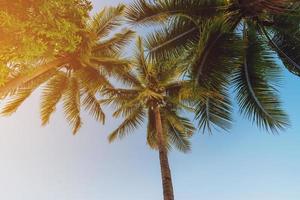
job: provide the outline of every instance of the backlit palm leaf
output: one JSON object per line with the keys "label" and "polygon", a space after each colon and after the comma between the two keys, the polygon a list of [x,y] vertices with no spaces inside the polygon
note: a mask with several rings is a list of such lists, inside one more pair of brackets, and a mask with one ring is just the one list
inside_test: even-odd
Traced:
{"label": "backlit palm leaf", "polygon": [[5,116],[7,116],[11,115],[15,112],[16,112],[20,105],[30,96],[33,91],[30,87],[29,89],[21,89],[17,91],[17,93],[12,96],[1,110],[1,114]]}
{"label": "backlit palm leaf", "polygon": [[93,93],[89,92],[86,92],[84,98],[83,96],[82,104],[85,108],[90,114],[93,117],[98,121],[103,124],[105,123],[105,114],[102,109],[101,106],[101,105],[96,98],[96,97]]}
{"label": "backlit palm leaf", "polygon": [[96,33],[97,35],[97,37],[103,37],[101,38],[108,36],[110,32],[121,25],[122,17],[123,11],[124,13],[125,6],[121,4],[117,5],[119,6],[113,7],[107,7],[102,10],[102,11],[95,15],[93,19],[90,23],[91,24],[90,29]]}
{"label": "backlit palm leaf", "polygon": [[63,96],[63,105],[64,111],[66,118],[71,126],[72,126],[73,132],[73,134],[75,134],[81,126],[82,122],[81,123],[80,110],[80,88],[79,84],[75,78],[74,77],[70,77],[69,80],[68,86]]}
{"label": "backlit palm leaf", "polygon": [[134,35],[135,33],[131,30],[127,29],[125,29],[120,32],[120,33],[115,34],[113,37],[108,39],[104,41],[99,42],[93,49],[94,54],[97,55],[117,55],[121,53],[122,53],[122,51],[130,41]]}
{"label": "backlit palm leaf", "polygon": [[52,78],[50,80],[44,87],[43,90],[41,106],[41,115],[42,125],[46,125],[49,121],[50,115],[55,111],[57,103],[59,102],[64,92],[67,88],[68,84],[68,79],[65,73],[61,72],[62,73],[58,73]]}
{"label": "backlit palm leaf", "polygon": [[47,81],[49,76],[53,76],[56,72],[56,70],[52,70],[50,71],[45,73],[39,76],[27,83],[22,86],[22,88],[20,88],[14,91],[11,91],[9,97],[10,97],[7,101],[3,107],[1,111],[1,114],[7,116],[12,114],[17,111],[17,110],[21,105],[32,93],[37,88],[42,84]]}

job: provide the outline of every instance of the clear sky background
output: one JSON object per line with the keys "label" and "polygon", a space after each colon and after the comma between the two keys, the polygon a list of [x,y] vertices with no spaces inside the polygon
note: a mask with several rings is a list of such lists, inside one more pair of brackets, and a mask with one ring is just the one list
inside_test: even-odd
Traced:
{"label": "clear sky background", "polygon": [[[47,127],[41,127],[39,117],[39,95],[37,91],[12,117],[0,119],[0,199],[8,200],[162,200],[162,194],[158,154],[146,147],[145,130],[141,129],[134,135],[113,144],[107,144],[107,134],[118,124],[116,120],[108,119],[105,126],[100,125],[86,115],[84,126],[76,136],[72,136],[71,131],[66,122],[60,108],[55,114]],[[299,87],[300,79],[283,70],[284,78],[280,92],[286,110],[289,114],[292,124],[291,128],[276,136],[260,131],[249,122],[236,115],[233,130],[229,133],[216,133],[212,136],[198,135],[193,138],[193,150],[188,155],[173,151],[170,155],[170,163],[172,169],[176,200],[300,200],[300,109],[299,105],[300,99]],[[112,0],[94,0],[95,10],[99,9],[105,5],[111,5],[122,1]]]}

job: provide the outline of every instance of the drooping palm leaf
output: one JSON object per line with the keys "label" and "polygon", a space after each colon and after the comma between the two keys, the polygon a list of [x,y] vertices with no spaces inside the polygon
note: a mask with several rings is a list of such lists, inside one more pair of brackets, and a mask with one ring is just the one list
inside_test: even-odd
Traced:
{"label": "drooping palm leaf", "polygon": [[168,141],[170,142],[170,146],[173,146],[180,151],[184,152],[188,152],[190,149],[190,143],[189,139],[193,134],[195,129],[192,123],[186,118],[179,116],[176,112],[164,109],[164,113],[163,114],[165,117],[167,121],[167,129]]}
{"label": "drooping palm leaf", "polygon": [[223,86],[228,84],[228,77],[234,68],[240,64],[241,60],[241,55],[240,53],[243,47],[242,43],[239,36],[235,33],[229,32],[229,28],[227,24],[224,24],[224,18],[216,18],[206,24],[202,30],[200,39],[198,44],[194,47],[195,57],[192,63],[192,77],[198,82],[199,86],[205,85],[212,89],[216,89],[221,85]]}
{"label": "drooping palm leaf", "polygon": [[184,18],[176,17],[170,21],[168,24],[159,29],[153,31],[147,35],[145,45],[151,59],[157,59],[162,60],[172,56],[176,57],[183,53],[189,43],[197,41],[199,36],[199,27],[190,20]]}
{"label": "drooping palm leaf", "polygon": [[219,129],[219,128],[226,131],[230,129],[232,121],[232,115],[231,117],[232,110],[231,101],[230,103],[229,97],[227,93],[226,88],[222,88],[215,92],[219,95],[215,96],[211,96],[209,95],[201,100],[196,104],[196,118],[198,121],[199,130],[203,130],[203,134],[206,130],[210,133],[212,133],[213,128]]}
{"label": "drooping palm leaf", "polygon": [[79,84],[75,78],[74,77],[70,77],[69,80],[68,86],[66,90],[63,95],[63,105],[64,111],[66,118],[71,126],[72,126],[73,134],[76,134],[80,127],[81,127],[82,123],[80,115],[80,88]]}
{"label": "drooping palm leaf", "polygon": [[273,83],[278,83],[279,74],[278,69],[274,60],[274,56],[270,50],[264,45],[262,40],[256,33],[256,29],[251,23],[244,27],[244,40],[247,44],[243,65],[236,71],[233,82],[234,82],[237,94],[237,99],[240,106],[240,111],[259,126],[268,130],[275,132],[283,128],[289,123],[286,115],[282,109],[276,93],[275,84]]}
{"label": "drooping palm leaf", "polygon": [[98,121],[103,124],[105,123],[105,114],[102,109],[101,106],[101,105],[96,98],[95,94],[90,91],[86,91],[88,92],[85,92],[85,96],[83,97],[82,104],[85,108],[85,110],[89,112],[91,116],[95,118]]}
{"label": "drooping palm leaf", "polygon": [[49,121],[51,114],[55,111],[57,103],[59,102],[64,92],[67,88],[68,84],[68,79],[65,73],[61,72],[59,73],[58,73],[52,78],[50,80],[44,87],[43,89],[43,93],[41,99],[42,99],[41,106],[41,115],[42,125],[46,125]]}
{"label": "drooping palm leaf", "polygon": [[138,128],[140,126],[144,119],[145,113],[144,114],[144,109],[143,107],[139,107],[127,117],[121,125],[109,135],[109,141],[112,142],[117,138],[121,138],[120,139],[124,137],[128,134],[132,132],[133,132],[133,130]]}
{"label": "drooping palm leaf", "polygon": [[288,70],[296,75],[300,76],[300,58],[299,54],[300,46],[300,31],[299,27],[300,13],[299,15],[300,9],[300,5],[294,4],[290,7],[291,11],[290,12],[284,13],[280,15],[275,15],[273,21],[273,26],[269,28],[271,32],[268,31],[266,27],[261,26],[262,32],[266,37],[269,40],[270,44],[274,51],[276,51]]}
{"label": "drooping palm leaf", "polygon": [[55,75],[57,71],[55,70],[51,70],[35,78],[23,85],[19,88],[10,92],[9,97],[10,97],[5,104],[2,109],[1,112],[4,116],[8,116],[12,114],[17,111],[17,110],[26,99],[42,84],[47,81],[49,76],[53,76]]}
{"label": "drooping palm leaf", "polygon": [[20,105],[32,94],[33,90],[31,88],[29,89],[22,89],[18,90],[18,92],[12,96],[1,110],[1,114],[5,116],[9,116],[16,112]]}

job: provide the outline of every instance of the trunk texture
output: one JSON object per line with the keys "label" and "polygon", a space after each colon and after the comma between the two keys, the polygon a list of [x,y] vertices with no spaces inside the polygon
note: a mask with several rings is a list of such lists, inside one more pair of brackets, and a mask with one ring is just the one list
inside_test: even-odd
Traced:
{"label": "trunk texture", "polygon": [[23,84],[24,84],[50,70],[54,68],[56,68],[60,67],[67,62],[67,59],[65,58],[60,58],[53,61],[43,65],[37,68],[32,72],[29,74],[22,75],[18,76],[11,80],[10,80],[2,86],[0,86],[0,97],[2,97],[9,93],[11,91],[18,88],[19,87]]}
{"label": "trunk texture", "polygon": [[172,182],[171,171],[169,165],[168,157],[168,153],[166,147],[163,134],[162,122],[161,119],[160,110],[158,106],[156,106],[154,111],[155,115],[155,119],[157,135],[159,154],[159,155],[161,170],[162,181],[163,189],[164,200],[174,200],[174,195]]}

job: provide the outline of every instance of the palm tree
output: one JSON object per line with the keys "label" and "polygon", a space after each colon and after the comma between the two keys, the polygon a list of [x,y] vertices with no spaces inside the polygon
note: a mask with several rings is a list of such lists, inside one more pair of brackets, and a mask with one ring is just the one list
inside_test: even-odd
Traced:
{"label": "palm tree", "polygon": [[197,88],[193,87],[193,83],[187,79],[182,79],[184,68],[183,64],[174,68],[178,61],[176,59],[168,60],[154,61],[145,57],[142,41],[139,37],[137,43],[137,50],[135,53],[132,70],[128,73],[132,80],[130,84],[123,88],[108,88],[106,91],[107,98],[99,101],[103,104],[110,105],[115,108],[114,117],[123,117],[124,119],[120,126],[109,135],[109,141],[112,142],[118,138],[121,139],[129,134],[133,133],[133,130],[141,126],[143,122],[147,121],[147,144],[153,149],[158,150],[160,162],[164,199],[167,200],[174,200],[171,172],[168,159],[168,150],[173,147],[183,152],[187,152],[190,148],[189,138],[193,135],[194,127],[187,117],[183,116],[183,111],[193,111],[192,107],[195,102],[202,102],[204,97],[213,95]]}
{"label": "palm tree", "polygon": [[[211,90],[216,90],[222,93],[227,93],[229,87],[233,86],[237,95],[237,100],[240,107],[240,112],[258,125],[270,131],[275,132],[287,126],[288,122],[286,115],[281,109],[277,94],[276,87],[280,78],[280,71],[277,64],[275,54],[282,60],[286,68],[296,75],[300,75],[300,58],[297,53],[300,47],[298,21],[300,17],[300,5],[297,1],[287,0],[225,0],[162,0],[152,1],[143,0],[132,3],[127,10],[127,18],[136,25],[158,24],[163,27],[150,33],[146,44],[149,55],[152,59],[158,59],[179,56],[186,52],[186,62],[190,62],[189,74],[197,85],[204,85]],[[206,105],[198,104],[197,109],[197,116],[200,121],[200,128],[210,127],[202,121],[211,121],[209,109],[213,100],[208,97]],[[217,127],[226,128],[223,123],[228,120],[228,115],[218,114],[219,121],[212,121]],[[223,110],[230,111],[229,106]]]}
{"label": "palm tree", "polygon": [[117,31],[123,20],[124,4],[119,6],[106,8],[97,14],[90,20],[85,23],[85,27],[81,32],[82,41],[76,52],[59,56],[50,62],[49,59],[41,60],[37,63],[38,67],[29,70],[29,74],[27,67],[20,65],[12,67],[13,71],[10,75],[9,81],[4,85],[0,87],[0,93],[10,96],[1,113],[4,115],[10,115],[15,112],[20,105],[27,99],[36,88],[43,85],[41,108],[41,117],[43,126],[48,123],[51,115],[55,110],[57,103],[62,99],[66,118],[73,129],[74,135],[82,124],[80,116],[80,107],[83,106],[93,116],[100,122],[104,124],[105,116],[97,99],[105,87],[112,87],[108,79],[110,75],[125,81],[131,77],[126,77],[125,73],[128,69],[129,61],[121,58],[121,51],[134,34],[132,30],[124,29],[118,32]]}

